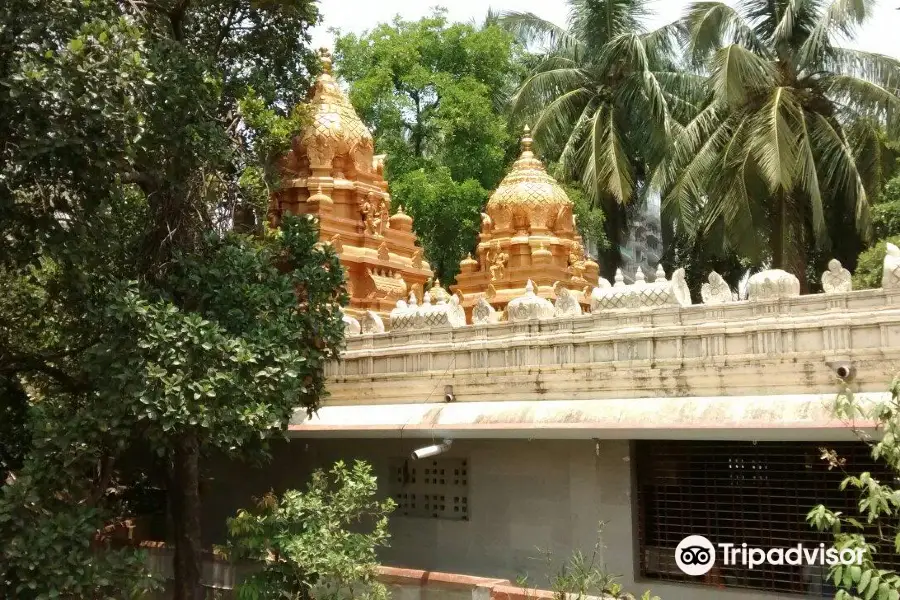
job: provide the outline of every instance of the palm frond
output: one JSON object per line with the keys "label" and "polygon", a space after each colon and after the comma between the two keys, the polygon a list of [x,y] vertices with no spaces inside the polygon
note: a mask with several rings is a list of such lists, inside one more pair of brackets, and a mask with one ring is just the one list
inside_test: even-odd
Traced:
{"label": "palm frond", "polygon": [[770,57],[770,52],[763,42],[759,39],[753,29],[734,8],[723,2],[693,2],[688,8],[681,25],[687,33],[686,46],[689,56],[695,64],[702,64],[721,47],[728,44],[737,44],[763,57]]}
{"label": "palm frond", "polygon": [[556,50],[565,50],[569,52],[574,52],[581,47],[581,42],[566,29],[536,15],[530,12],[507,11],[500,14],[496,19],[498,25],[515,36],[523,45],[528,46],[538,45],[549,51]]}
{"label": "palm frond", "polygon": [[711,63],[710,83],[716,98],[720,101],[733,106],[741,106],[746,102],[749,95],[760,89],[769,89],[776,85],[776,70],[773,63],[762,58],[738,44],[732,44],[716,51]]}
{"label": "palm frond", "polygon": [[634,182],[632,167],[622,143],[616,120],[615,108],[604,105],[595,112],[592,124],[591,139],[591,155],[584,171],[583,182],[587,190],[593,190],[593,195],[599,198],[607,194],[616,202],[623,205],[629,202],[633,194]]}
{"label": "palm frond", "polygon": [[870,232],[869,197],[861,175],[857,167],[854,154],[842,131],[821,114],[814,114],[808,123],[808,130],[818,152],[820,164],[819,172],[826,177],[827,188],[836,191],[842,191],[853,207],[858,231],[866,238]]}
{"label": "palm frond", "polygon": [[771,190],[791,190],[797,173],[798,139],[799,122],[804,116],[792,89],[785,87],[776,87],[772,91],[767,102],[754,118],[754,131],[751,147],[756,161]]}

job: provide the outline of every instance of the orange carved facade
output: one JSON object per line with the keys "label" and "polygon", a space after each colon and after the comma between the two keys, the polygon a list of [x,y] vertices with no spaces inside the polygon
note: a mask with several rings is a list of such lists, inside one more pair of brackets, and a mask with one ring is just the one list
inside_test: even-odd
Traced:
{"label": "orange carved facade", "polygon": [[475,257],[471,255],[462,261],[455,290],[463,294],[463,305],[468,314],[481,297],[502,311],[512,299],[521,296],[529,280],[534,283],[534,292],[541,297],[554,300],[559,286],[567,288],[581,305],[590,305],[590,291],[598,282],[599,266],[585,254],[583,242],[576,229],[572,202],[560,185],[547,173],[543,164],[534,154],[527,125],[521,143],[521,155],[491,197],[482,216],[482,225]]}
{"label": "orange carved facade", "polygon": [[400,209],[390,216],[391,198],[383,174],[384,156],[375,156],[373,138],[332,75],[330,55],[324,49],[321,53],[323,69],[310,93],[311,122],[292,142],[292,147],[281,163],[283,184],[270,200],[269,223],[276,227],[284,213],[317,216],[320,228],[320,241],[331,244],[338,253],[345,272],[350,301],[347,312],[358,316],[370,309],[385,318],[399,299],[407,298],[412,290],[420,293],[433,273],[418,247],[412,228],[412,218]]}

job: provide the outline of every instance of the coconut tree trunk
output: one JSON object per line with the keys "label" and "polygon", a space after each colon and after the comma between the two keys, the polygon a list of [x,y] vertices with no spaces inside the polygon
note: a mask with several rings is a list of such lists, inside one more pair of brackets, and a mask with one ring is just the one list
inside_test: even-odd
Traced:
{"label": "coconut tree trunk", "polygon": [[784,192],[778,192],[775,199],[775,204],[773,212],[773,220],[771,233],[772,268],[777,269],[784,269],[785,265],[785,253],[787,242],[787,202]]}
{"label": "coconut tree trunk", "polygon": [[169,492],[171,502],[175,540],[174,571],[174,600],[202,600],[204,592],[200,582],[201,536],[200,514],[201,508],[199,492],[199,444],[196,434],[192,432],[180,436],[175,442],[173,470]]}

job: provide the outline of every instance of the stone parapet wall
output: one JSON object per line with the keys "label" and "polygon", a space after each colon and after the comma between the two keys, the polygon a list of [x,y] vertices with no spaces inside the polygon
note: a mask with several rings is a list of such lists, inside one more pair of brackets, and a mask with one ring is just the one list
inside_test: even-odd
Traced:
{"label": "stone parapet wall", "polygon": [[328,366],[330,405],[443,401],[444,386],[451,385],[458,401],[534,400],[575,400],[672,396],[711,396],[825,393],[835,390],[835,363],[845,361],[852,369],[848,382],[858,391],[884,391],[900,361],[900,290],[875,290],[801,296],[765,301],[607,311],[603,313],[553,319],[392,332],[349,337],[342,360]]}

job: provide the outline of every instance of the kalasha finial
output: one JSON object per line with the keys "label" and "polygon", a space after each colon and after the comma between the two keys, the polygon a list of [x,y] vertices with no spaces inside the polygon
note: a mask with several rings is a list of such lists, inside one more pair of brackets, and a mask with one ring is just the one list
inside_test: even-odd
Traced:
{"label": "kalasha finial", "polygon": [[327,47],[323,47],[319,49],[319,54],[320,60],[322,67],[322,71],[325,73],[332,74],[332,56],[330,51]]}
{"label": "kalasha finial", "polygon": [[526,124],[523,128],[523,134],[521,140],[521,148],[523,152],[531,151],[532,147],[533,140],[530,134],[530,127]]}

